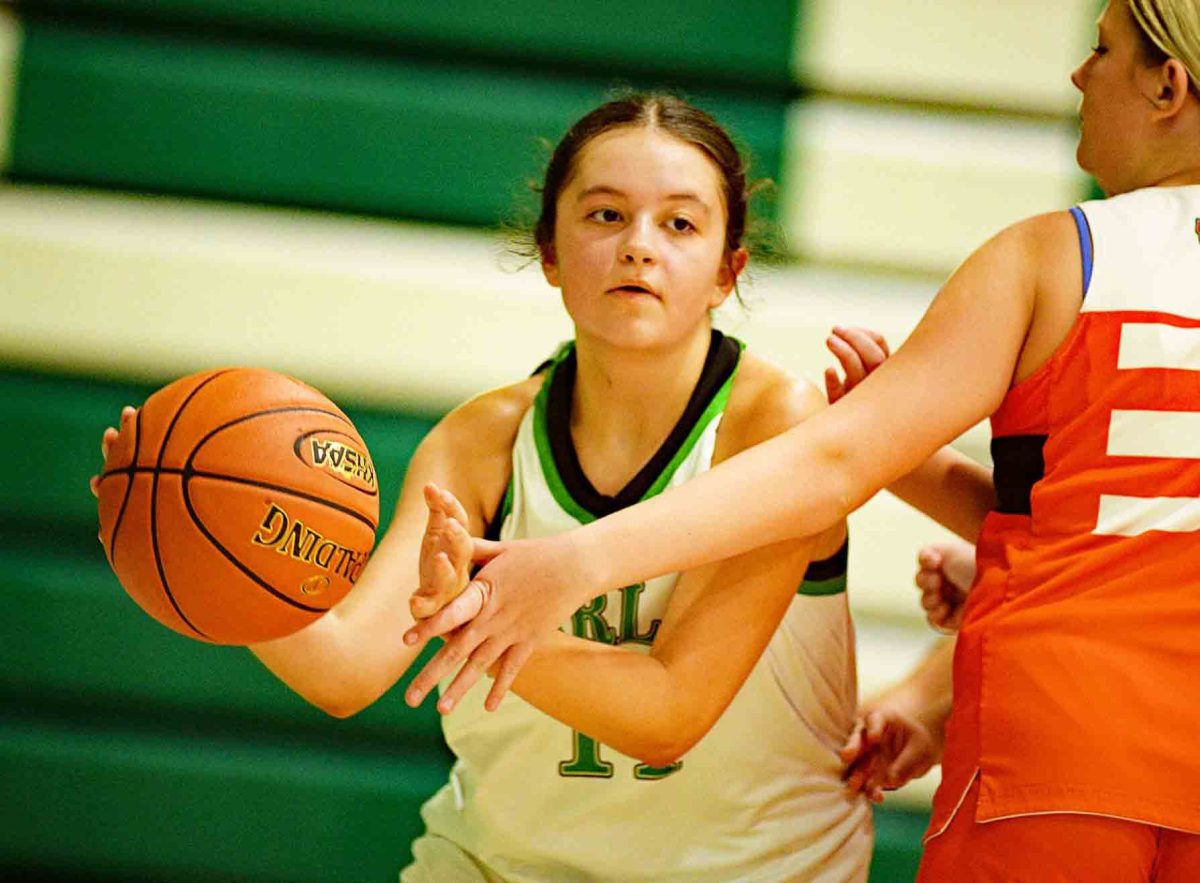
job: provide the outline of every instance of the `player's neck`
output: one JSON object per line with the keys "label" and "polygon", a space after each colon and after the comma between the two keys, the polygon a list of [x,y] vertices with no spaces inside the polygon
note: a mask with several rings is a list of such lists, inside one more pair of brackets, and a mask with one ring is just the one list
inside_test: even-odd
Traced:
{"label": "player's neck", "polygon": [[621,488],[657,451],[683,413],[702,372],[711,339],[707,327],[670,350],[638,351],[618,350],[596,341],[582,340],[577,343],[577,370],[572,399],[571,434],[584,471],[601,493]]}

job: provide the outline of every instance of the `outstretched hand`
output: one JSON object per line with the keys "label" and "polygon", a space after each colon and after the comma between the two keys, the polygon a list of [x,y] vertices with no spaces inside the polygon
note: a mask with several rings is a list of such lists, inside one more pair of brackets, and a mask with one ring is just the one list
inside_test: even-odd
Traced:
{"label": "outstretched hand", "polygon": [[882,802],[884,792],[897,789],[913,779],[922,776],[941,759],[941,747],[925,725],[895,710],[880,708],[863,712],[846,743],[838,752],[846,767],[843,777],[848,790],[865,794],[874,804]]}
{"label": "outstretched hand", "polygon": [[932,627],[945,633],[955,632],[961,627],[965,605],[976,574],[974,547],[964,542],[951,542],[923,547],[918,556],[919,569],[913,581],[922,592],[921,603],[926,613],[926,619]]}
{"label": "outstretched hand", "polygon": [[419,586],[410,599],[410,611],[418,621],[435,613],[468,588],[472,549],[472,541],[467,528],[469,519],[462,505],[452,493],[430,482],[423,489],[424,498],[428,511],[426,529],[422,539],[419,566]]}
{"label": "outstretched hand", "polygon": [[890,356],[890,348],[883,335],[871,329],[852,327],[834,326],[826,342],[826,346],[838,360],[845,376],[841,379],[835,367],[825,369],[824,378],[828,401],[832,405],[847,394]]}
{"label": "outstretched hand", "polygon": [[506,542],[474,541],[474,561],[487,563],[470,582],[466,590],[438,612],[418,623],[403,636],[410,646],[442,635],[448,641],[411,682],[405,700],[414,707],[443,679],[458,672],[439,700],[438,711],[448,714],[484,673],[494,672],[495,678],[484,706],[494,711],[537,645],[569,618],[583,598],[566,590],[589,585],[580,575],[579,559],[567,534],[556,537]]}

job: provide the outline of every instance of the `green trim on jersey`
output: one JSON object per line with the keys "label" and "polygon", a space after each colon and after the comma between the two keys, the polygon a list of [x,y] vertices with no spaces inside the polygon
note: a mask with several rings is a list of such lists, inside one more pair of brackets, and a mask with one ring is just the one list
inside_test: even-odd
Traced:
{"label": "green trim on jersey", "polygon": [[[733,382],[737,376],[736,367],[693,426],[686,440],[661,474],[642,498],[646,500],[662,492],[684,460],[689,456],[698,441],[713,419],[722,414],[727,404]],[[740,349],[744,352],[745,344],[737,340]]]}
{"label": "green trim on jersey", "polygon": [[[591,523],[597,517],[577,502],[564,484],[555,462],[549,439],[547,419],[547,403],[555,372],[575,347],[572,340],[559,348],[546,371],[546,377],[534,401],[534,438],[543,475],[554,498],[565,512],[581,524]],[[685,441],[641,499],[646,500],[662,492],[680,466],[688,457],[712,421],[724,412],[740,363],[739,362],[692,427]],[[741,352],[745,350],[744,342],[734,339]]]}
{"label": "green trim on jersey", "polygon": [[823,580],[804,580],[797,591],[797,595],[810,596],[824,596],[840,594],[845,592],[847,588],[847,575],[844,573],[837,576]]}
{"label": "green trim on jersey", "polygon": [[564,511],[581,524],[588,524],[595,520],[595,516],[578,504],[566,488],[555,464],[548,433],[546,415],[548,398],[554,375],[561,363],[573,349],[573,341],[560,347],[547,370],[545,379],[534,403],[533,431],[539,460],[544,478],[555,500]]}

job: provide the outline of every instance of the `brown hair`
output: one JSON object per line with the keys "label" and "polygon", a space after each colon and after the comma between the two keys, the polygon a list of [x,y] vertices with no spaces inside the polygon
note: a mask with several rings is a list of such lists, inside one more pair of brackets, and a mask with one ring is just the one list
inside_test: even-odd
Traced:
{"label": "brown hair", "polygon": [[534,227],[534,243],[541,254],[553,246],[558,196],[571,178],[577,158],[585,146],[599,135],[618,127],[639,126],[660,130],[701,149],[713,161],[721,175],[726,216],[725,248],[727,255],[741,247],[746,231],[749,199],[754,188],[747,181],[747,165],[727,132],[707,113],[679,97],[656,93],[635,93],[603,104],[579,119],[555,147],[540,187],[541,211]]}

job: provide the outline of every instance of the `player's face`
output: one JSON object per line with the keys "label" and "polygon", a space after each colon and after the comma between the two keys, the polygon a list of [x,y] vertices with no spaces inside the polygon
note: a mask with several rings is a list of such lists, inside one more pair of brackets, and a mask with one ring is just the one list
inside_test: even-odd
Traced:
{"label": "player's face", "polygon": [[1147,149],[1154,92],[1152,69],[1146,66],[1141,55],[1138,28],[1124,0],[1108,3],[1099,21],[1097,45],[1089,56],[1071,75],[1072,82],[1082,93],[1080,108],[1081,133],[1077,151],[1077,160],[1081,168],[1093,175],[1107,194],[1114,195],[1148,184],[1146,169],[1150,154]]}
{"label": "player's face", "polygon": [[721,175],[716,165],[701,149],[662,132],[642,127],[621,127],[597,136],[578,154],[573,175],[558,196],[553,254],[544,255],[543,268],[549,284],[559,287],[580,339],[592,336],[616,347],[668,347],[708,328],[708,310],[721,304],[731,291],[736,275],[731,267],[744,265],[745,253],[728,256],[725,250],[726,221]]}

